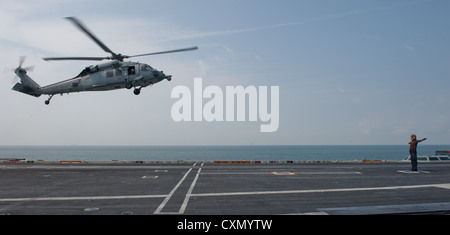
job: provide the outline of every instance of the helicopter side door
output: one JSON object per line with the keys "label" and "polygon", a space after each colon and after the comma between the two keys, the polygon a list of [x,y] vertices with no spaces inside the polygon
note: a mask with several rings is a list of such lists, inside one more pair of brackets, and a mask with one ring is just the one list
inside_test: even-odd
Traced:
{"label": "helicopter side door", "polygon": [[137,68],[138,70],[138,66],[134,65],[128,65],[130,66],[126,66],[122,67],[123,74],[126,81],[133,81],[135,77],[136,77],[138,73]]}
{"label": "helicopter side door", "polygon": [[128,76],[131,76],[136,74],[136,69],[137,69],[135,65],[131,65],[133,66],[130,66],[127,68],[127,72]]}
{"label": "helicopter side door", "polygon": [[132,86],[135,86],[136,78],[137,80],[140,74],[140,69],[138,65],[136,64],[132,64],[127,66],[122,67],[125,82],[127,83],[126,86],[129,90]]}

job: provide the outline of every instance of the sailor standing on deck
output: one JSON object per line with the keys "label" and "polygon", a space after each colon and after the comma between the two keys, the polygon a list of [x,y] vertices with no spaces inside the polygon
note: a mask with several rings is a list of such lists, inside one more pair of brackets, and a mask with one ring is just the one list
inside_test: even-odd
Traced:
{"label": "sailor standing on deck", "polygon": [[411,141],[409,142],[410,146],[409,150],[410,154],[410,156],[412,167],[412,171],[417,171],[417,145],[418,143],[423,141],[427,139],[428,138],[424,138],[420,140],[418,140],[416,139],[416,135],[414,134],[412,134],[411,137]]}

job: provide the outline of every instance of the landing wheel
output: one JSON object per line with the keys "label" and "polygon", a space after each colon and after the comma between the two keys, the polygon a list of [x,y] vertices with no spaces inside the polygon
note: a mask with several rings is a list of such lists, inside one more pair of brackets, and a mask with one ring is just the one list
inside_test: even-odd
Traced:
{"label": "landing wheel", "polygon": [[49,98],[45,101],[46,106],[47,105],[51,104],[50,103],[50,101],[54,95],[54,94],[50,95],[49,94]]}
{"label": "landing wheel", "polygon": [[138,89],[137,87],[135,90],[134,88],[134,93],[135,95],[139,95],[140,93],[141,88]]}
{"label": "landing wheel", "polygon": [[126,89],[131,89],[132,87],[132,83],[131,82],[127,82],[126,85]]}

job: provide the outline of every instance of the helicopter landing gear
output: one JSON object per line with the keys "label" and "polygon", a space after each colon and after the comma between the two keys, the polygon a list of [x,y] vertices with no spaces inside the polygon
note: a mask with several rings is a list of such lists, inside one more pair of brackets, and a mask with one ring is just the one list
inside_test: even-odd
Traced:
{"label": "helicopter landing gear", "polygon": [[127,82],[125,87],[127,88],[125,89],[131,89],[133,86],[131,82]]}
{"label": "helicopter landing gear", "polygon": [[50,101],[54,95],[54,94],[50,95],[49,94],[49,98],[45,101],[46,106],[47,105],[51,104],[50,103]]}
{"label": "helicopter landing gear", "polygon": [[141,90],[141,88],[135,88],[134,90],[134,94],[137,95],[139,95]]}

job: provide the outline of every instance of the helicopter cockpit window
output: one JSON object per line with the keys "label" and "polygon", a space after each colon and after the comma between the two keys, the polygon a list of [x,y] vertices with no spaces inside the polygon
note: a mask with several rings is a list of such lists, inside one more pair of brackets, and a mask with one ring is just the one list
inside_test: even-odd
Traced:
{"label": "helicopter cockpit window", "polygon": [[151,71],[151,67],[148,65],[141,65],[141,71]]}
{"label": "helicopter cockpit window", "polygon": [[135,66],[130,66],[128,69],[128,75],[134,75],[136,73]]}

